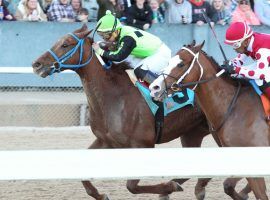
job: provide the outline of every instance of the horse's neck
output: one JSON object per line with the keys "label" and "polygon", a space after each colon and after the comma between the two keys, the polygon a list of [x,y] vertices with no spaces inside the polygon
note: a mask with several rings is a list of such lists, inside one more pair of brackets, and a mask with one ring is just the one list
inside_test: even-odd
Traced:
{"label": "horse's neck", "polygon": [[80,77],[86,94],[89,102],[98,101],[100,105],[101,104],[106,104],[111,102],[113,98],[117,96],[117,97],[121,98],[122,91],[127,90],[129,85],[128,81],[128,76],[123,73],[119,74],[111,69],[108,71],[104,70],[98,61],[96,59],[92,64],[88,64],[88,65],[84,67],[79,69],[77,72]]}
{"label": "horse's neck", "polygon": [[[209,120],[214,127],[218,127],[223,119],[228,110],[230,104],[236,92],[237,88],[232,85],[228,82],[221,78],[218,78],[203,84],[200,84],[196,90],[195,91],[199,102],[202,109],[206,115],[208,120]],[[211,74],[206,77],[211,77],[215,76],[215,73]]]}

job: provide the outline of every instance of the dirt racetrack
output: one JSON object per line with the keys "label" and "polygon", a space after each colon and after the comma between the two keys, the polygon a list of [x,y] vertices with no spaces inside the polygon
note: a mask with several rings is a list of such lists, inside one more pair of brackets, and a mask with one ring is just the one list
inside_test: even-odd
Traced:
{"label": "dirt racetrack", "polygon": [[[0,130],[0,150],[7,150],[46,149],[86,149],[94,139],[94,137],[87,128],[76,129],[69,131],[62,130],[58,132],[48,129],[47,131],[39,130],[29,131],[28,129],[19,131],[12,128]],[[89,200],[93,199],[87,195],[80,181],[54,180],[56,181],[0,181],[0,199],[3,200]],[[148,195],[150,194],[134,195],[129,193],[125,186],[125,180],[103,180],[101,181],[92,181],[102,193],[107,193],[112,200],[154,200],[158,199],[158,195]],[[223,183],[224,178],[214,178],[209,184],[206,189],[206,200],[227,200],[231,199],[223,192]],[[194,187],[196,183],[196,179],[192,179],[182,185],[184,191],[172,194],[171,197],[172,200],[195,200]],[[157,148],[170,147],[179,147],[180,143],[179,139],[160,146]],[[162,179],[158,180],[142,180],[140,185],[147,184],[151,184],[168,181],[168,179]],[[215,146],[215,145],[211,137],[207,137],[204,141],[203,146],[208,147]],[[238,190],[246,184],[245,179],[238,184],[237,188]],[[249,198],[256,200],[252,193]],[[270,182],[268,177],[267,184],[269,185]]]}

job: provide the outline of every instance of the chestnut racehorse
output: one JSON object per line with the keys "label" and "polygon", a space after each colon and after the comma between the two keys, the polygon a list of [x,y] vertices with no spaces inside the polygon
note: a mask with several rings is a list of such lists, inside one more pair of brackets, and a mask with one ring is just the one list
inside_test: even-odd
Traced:
{"label": "chestnut racehorse", "polygon": [[[154,148],[156,139],[153,115],[136,87],[130,81],[124,70],[128,66],[126,63],[114,64],[110,70],[107,70],[102,67],[92,48],[93,39],[87,36],[91,33],[84,24],[83,27],[61,38],[53,47],[38,58],[33,64],[33,68],[34,72],[42,77],[46,77],[56,72],[60,72],[66,69],[70,69],[76,71],[80,78],[86,95],[88,100],[90,116],[90,124],[92,131],[97,139],[90,145],[89,149],[104,148]],[[209,132],[208,122],[197,105],[192,109],[185,107],[165,117],[163,133],[159,143],[165,143],[180,137],[183,147],[200,147],[202,140]],[[135,194],[144,193],[149,193],[160,194],[161,198],[167,198],[170,193],[183,190],[180,185],[188,179],[175,179],[166,183],[148,186],[138,186],[139,180],[131,180],[127,181],[127,187],[129,191]],[[92,185],[90,181],[82,181],[83,185],[89,195],[96,199],[102,200],[109,199],[107,195],[99,193],[97,189]],[[196,186],[195,194],[198,199],[203,199],[205,194],[204,186],[208,179],[200,179]],[[229,186],[235,184],[229,182]]]}
{"label": "chestnut racehorse", "polygon": [[[194,89],[199,104],[208,119],[213,131],[215,131],[219,139],[224,147],[240,147],[269,146],[270,142],[270,134],[269,127],[264,118],[264,112],[259,98],[251,87],[245,87],[240,90],[240,86],[236,87],[234,82],[227,77],[219,78],[218,65],[212,57],[210,57],[202,50],[203,44],[197,46],[193,45],[184,46],[177,54],[179,58],[177,65],[166,69],[167,77],[161,76],[150,85],[151,95],[156,98],[160,98],[163,93],[170,88],[176,90],[185,87],[189,87]],[[250,187],[254,193],[256,199],[267,200],[266,188],[264,178],[247,178]],[[255,162],[253,159],[249,162]]]}

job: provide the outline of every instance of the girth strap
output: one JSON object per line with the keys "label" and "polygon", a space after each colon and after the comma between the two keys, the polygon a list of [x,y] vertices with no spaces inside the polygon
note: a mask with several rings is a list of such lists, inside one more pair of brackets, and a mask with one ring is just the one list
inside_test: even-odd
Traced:
{"label": "girth strap", "polygon": [[160,142],[162,134],[164,123],[164,111],[163,102],[155,101],[153,102],[156,103],[159,107],[155,115],[155,129],[156,139],[155,143],[158,144],[160,144]]}

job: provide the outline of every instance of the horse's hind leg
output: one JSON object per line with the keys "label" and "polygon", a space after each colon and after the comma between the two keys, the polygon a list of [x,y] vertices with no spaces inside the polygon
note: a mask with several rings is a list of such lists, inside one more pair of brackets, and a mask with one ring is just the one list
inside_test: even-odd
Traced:
{"label": "horse's hind leg", "polygon": [[138,185],[140,180],[128,180],[126,185],[128,190],[132,193],[135,194],[149,193],[152,194],[171,194],[172,192],[183,191],[183,190],[179,184],[173,181],[170,181],[166,183],[163,183],[154,185],[140,186]]}
{"label": "horse's hind leg", "polygon": [[266,193],[266,187],[264,178],[247,178],[249,185],[251,188],[257,200],[268,200],[268,197]]}
{"label": "horse's hind leg", "polygon": [[[109,200],[108,196],[105,194],[100,194],[93,184],[89,181],[82,181],[82,183],[88,195],[92,197],[97,200]],[[108,148],[108,146],[101,141],[97,139],[90,145],[89,149],[95,149],[104,148]]]}
{"label": "horse's hind leg", "polygon": [[238,182],[242,179],[240,178],[230,178],[226,179],[223,183],[224,188],[224,192],[232,198],[232,199],[237,200],[244,200],[248,199],[248,193],[251,191],[249,185],[246,186],[239,194],[235,191],[235,187],[237,183]]}

